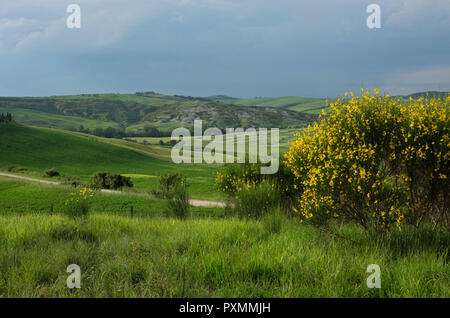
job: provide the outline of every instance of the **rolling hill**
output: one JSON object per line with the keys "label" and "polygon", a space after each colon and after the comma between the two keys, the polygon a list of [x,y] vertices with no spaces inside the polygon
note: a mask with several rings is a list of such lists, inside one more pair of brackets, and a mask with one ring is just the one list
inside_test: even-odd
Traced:
{"label": "rolling hill", "polygon": [[76,176],[87,181],[94,172],[103,171],[130,175],[136,188],[155,189],[158,181],[157,177],[163,174],[176,171],[182,172],[187,178],[191,186],[191,191],[194,197],[209,197],[216,198],[218,194],[214,186],[215,173],[218,165],[177,165],[171,162],[170,157],[165,160],[167,149],[139,145],[125,140],[108,139],[51,129],[30,127],[14,124],[0,124],[0,169],[5,170],[11,166],[24,168],[30,172],[42,175],[45,170],[54,168],[64,176]]}
{"label": "rolling hill", "polygon": [[270,98],[264,97],[250,98],[238,99],[226,96],[219,95],[219,96],[208,97],[210,99],[222,103],[231,103],[235,105],[247,106],[266,107],[270,107],[281,108],[291,110],[308,114],[318,114],[322,109],[326,107],[326,99],[320,98],[310,98],[294,96],[284,97]]}
{"label": "rolling hill", "polygon": [[[238,98],[222,95],[206,97],[197,97],[177,95],[164,95],[150,91],[131,94],[88,94],[64,96],[36,97],[0,97],[0,112],[11,112],[17,122],[34,126],[55,128],[67,130],[89,130],[92,134],[95,129],[105,129],[109,127],[126,132],[128,136],[141,136],[144,132],[146,136],[154,136],[169,135],[174,128],[179,127],[191,128],[195,119],[202,119],[205,127],[218,127],[222,129],[233,127],[300,128],[316,120],[318,115],[326,106],[326,98],[312,98],[293,96],[271,98],[267,97],[245,98]],[[405,99],[423,97],[427,95],[431,96],[446,97],[448,92],[432,92],[415,93],[405,96],[396,96]],[[157,135],[146,133],[146,128],[157,128],[161,134]]]}
{"label": "rolling hill", "polygon": [[450,94],[450,92],[434,91],[430,91],[426,92],[420,92],[411,94],[404,96],[400,96],[406,99],[412,98],[415,99],[422,97],[432,97],[444,99]]}
{"label": "rolling hill", "polygon": [[195,119],[202,119],[205,127],[218,127],[222,129],[230,127],[276,127],[280,128],[293,127],[300,127],[315,120],[316,115],[297,112],[286,108],[272,107],[268,104],[263,107],[252,105],[238,105],[221,102],[205,98],[173,95],[172,96],[151,93],[121,94],[98,94],[34,98],[4,97],[0,97],[0,110],[12,112],[17,121],[37,126],[67,129],[68,127],[77,129],[81,123],[75,123],[77,118],[82,118],[86,127],[115,127],[119,126],[128,131],[141,131],[147,125],[165,130],[171,130],[176,127],[191,127]]}

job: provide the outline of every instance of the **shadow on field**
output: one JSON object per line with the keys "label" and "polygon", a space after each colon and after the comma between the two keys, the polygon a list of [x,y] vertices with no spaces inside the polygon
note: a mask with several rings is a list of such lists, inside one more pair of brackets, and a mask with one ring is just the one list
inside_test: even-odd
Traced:
{"label": "shadow on field", "polygon": [[412,253],[423,252],[433,252],[442,257],[448,262],[450,261],[450,233],[446,230],[442,228],[438,229],[433,229],[432,225],[427,224],[417,230],[411,227],[403,227],[401,230],[397,229],[386,235],[378,233],[374,234],[365,232],[362,228],[355,225],[349,225],[339,228],[335,225],[327,229],[323,229],[321,232],[323,236],[343,241],[355,248],[359,248],[363,247],[370,248],[380,247],[389,251],[393,258],[400,258],[408,255]]}

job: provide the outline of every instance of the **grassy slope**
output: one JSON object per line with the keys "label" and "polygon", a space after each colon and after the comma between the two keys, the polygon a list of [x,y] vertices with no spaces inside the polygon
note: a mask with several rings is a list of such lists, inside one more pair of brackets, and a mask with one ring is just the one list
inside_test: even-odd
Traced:
{"label": "grassy slope", "polygon": [[[135,141],[134,146],[127,142],[126,145],[135,147],[135,149],[155,149],[155,146],[161,152],[161,156],[163,156],[164,151],[168,157],[171,147],[166,145],[162,146],[158,145],[161,139],[166,144],[170,142],[171,137],[131,137],[133,138],[126,138]],[[279,149],[280,153],[284,153],[288,151],[291,142],[297,137],[293,135],[301,130],[299,129],[288,128],[284,129],[279,129]],[[109,139],[103,138],[105,143],[109,141],[114,143],[118,145],[125,143],[125,141],[116,139]],[[268,144],[270,149],[271,140],[270,135],[270,128],[268,131]],[[224,143],[224,149],[226,149],[226,137],[223,137]],[[203,141],[203,146],[207,145],[210,141]],[[191,139],[191,144],[194,144],[193,137]],[[234,140],[242,140],[242,138],[236,139]],[[248,152],[248,145],[246,149]]]}
{"label": "grassy slope", "polygon": [[202,198],[220,198],[221,194],[216,191],[213,184],[217,167],[212,165],[176,165],[169,161],[165,161],[151,157],[149,151],[147,155],[125,148],[102,142],[98,138],[90,137],[82,138],[74,134],[52,130],[33,128],[17,125],[4,125],[0,126],[0,144],[2,151],[0,155],[0,167],[17,166],[23,167],[29,170],[42,172],[47,169],[54,168],[64,175],[71,175],[78,176],[87,181],[92,173],[98,171],[108,171],[116,173],[140,175],[147,175],[147,177],[133,179],[135,186],[139,188],[155,189],[157,185],[157,176],[165,173],[177,171],[183,172],[187,177],[190,184],[193,197]]}
{"label": "grassy slope", "polygon": [[[286,220],[279,231],[271,231],[260,222],[254,221],[243,222],[235,219],[192,219],[185,221],[157,218],[137,218],[100,214],[93,214],[86,223],[77,224],[65,216],[31,215],[0,216],[0,297],[450,297],[450,269],[448,265],[448,237],[432,241],[423,234],[404,233],[401,239],[394,236],[390,243],[373,240],[357,228],[345,225],[338,238],[326,235],[314,228]],[[67,269],[69,263],[81,266],[81,290],[70,290],[66,287]],[[366,284],[368,264],[378,264],[381,268],[381,289],[367,289]],[[185,268],[185,281],[183,285],[183,268]]]}
{"label": "grassy slope", "polygon": [[96,128],[100,128],[104,129],[108,127],[118,128],[120,124],[110,121],[94,120],[80,117],[61,115],[29,109],[14,108],[4,107],[0,107],[0,112],[10,112],[14,114],[14,120],[23,124],[41,127],[46,127],[63,129],[68,130],[78,130],[81,125],[93,131]]}
{"label": "grassy slope", "polygon": [[190,106],[194,105],[199,102],[187,100],[168,95],[158,94],[142,96],[139,96],[135,94],[96,94],[87,96],[79,95],[55,96],[50,97],[55,99],[64,100],[70,100],[79,99],[83,100],[96,99],[100,100],[104,99],[109,100],[119,100],[125,102],[133,102],[145,105],[152,106],[158,106],[156,107],[166,106],[169,104],[181,103],[185,106]]}
{"label": "grassy slope", "polygon": [[154,142],[145,145],[137,142],[131,142],[128,140],[135,140],[141,138],[141,137],[136,137],[123,139],[99,137],[84,133],[59,130],[53,130],[69,134],[78,137],[84,138],[92,141],[93,140],[127,149],[143,154],[147,156],[165,161],[171,161],[170,147],[164,146],[159,145],[159,140],[162,139],[170,142],[170,137],[143,137],[142,136],[142,140],[147,138],[148,140],[152,139]]}
{"label": "grassy slope", "polygon": [[[58,96],[50,97],[30,98],[0,97],[0,108],[13,112],[13,117],[20,121],[25,119],[27,124],[65,129],[70,128],[78,128],[80,123],[89,128],[123,125],[128,132],[135,133],[142,130],[146,125],[154,126],[163,131],[170,131],[177,127],[191,127],[195,118],[201,118],[206,126],[217,127],[224,129],[228,127],[247,127],[251,126],[264,127],[299,127],[316,119],[313,115],[296,112],[288,109],[251,107],[219,103],[209,99],[155,94],[146,95],[124,94],[96,94],[92,95]],[[78,117],[83,118],[78,125],[74,119]],[[69,115],[66,120],[62,117]],[[84,119],[91,119],[83,123]],[[111,126],[111,122],[117,123]],[[94,121],[98,121],[97,126]]]}
{"label": "grassy slope", "polygon": [[[230,101],[235,105],[252,106],[267,107],[271,107],[284,108],[300,112],[304,112],[314,114],[318,114],[325,106],[326,100],[321,98],[309,98],[303,97],[291,96],[289,97],[267,98],[256,98],[238,99]],[[223,102],[230,102],[228,99],[222,100],[218,99],[218,101]]]}

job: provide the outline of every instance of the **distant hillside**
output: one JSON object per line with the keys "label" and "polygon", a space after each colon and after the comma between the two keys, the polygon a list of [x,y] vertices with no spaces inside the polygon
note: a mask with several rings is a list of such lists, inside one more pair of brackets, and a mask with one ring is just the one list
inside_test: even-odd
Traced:
{"label": "distant hillside", "polygon": [[225,95],[216,95],[214,96],[206,97],[206,99],[211,100],[227,103],[232,103],[239,100],[239,98],[237,98]]}
{"label": "distant hillside", "polygon": [[[34,126],[47,127],[94,133],[100,136],[111,136],[120,137],[126,135],[145,136],[155,136],[168,135],[176,127],[192,127],[194,119],[202,119],[205,127],[218,127],[222,129],[230,127],[259,127],[298,128],[317,120],[317,116],[326,106],[326,98],[310,98],[293,96],[273,98],[264,98],[260,97],[243,99],[222,95],[206,97],[198,97],[178,95],[165,95],[150,91],[131,94],[86,94],[69,96],[33,97],[24,98],[14,97],[0,97],[0,112],[10,112],[17,122]],[[446,97],[448,92],[433,92],[422,92],[400,97],[408,99],[410,97],[417,98],[425,95]],[[103,130],[103,133],[94,132]]]}
{"label": "distant hillside", "polygon": [[309,98],[293,96],[285,97],[279,97],[273,98],[261,97],[251,98],[237,99],[226,96],[215,96],[213,97],[208,97],[212,100],[223,103],[231,103],[235,105],[247,106],[266,107],[270,107],[281,108],[309,114],[318,114],[322,109],[326,107],[326,99],[320,98]]}
{"label": "distant hillside", "polygon": [[[105,123],[111,123],[107,126],[119,125],[124,128],[133,129],[143,129],[145,125],[168,128],[192,125],[195,119],[202,119],[205,127],[218,127],[222,129],[230,127],[276,127],[283,128],[291,126],[299,127],[315,120],[315,115],[297,112],[293,110],[270,106],[258,107],[254,105],[238,105],[216,101],[206,98],[186,96],[169,96],[151,92],[149,93],[123,94],[96,94],[34,98],[0,97],[0,110],[7,110],[13,113],[18,112],[28,124],[40,126],[66,129],[68,125],[72,125],[72,118],[80,118],[98,122],[99,127],[105,127]],[[86,122],[86,126],[95,126],[95,122]],[[61,116],[67,117],[70,122],[65,122]],[[235,100],[229,97],[230,102]]]}
{"label": "distant hillside", "polygon": [[[85,181],[89,180],[93,172],[108,171],[114,173],[126,174],[132,177],[135,188],[156,189],[158,182],[158,176],[179,170],[180,166],[173,163],[170,157],[170,148],[163,147],[158,145],[146,146],[120,139],[106,139],[83,134],[52,129],[29,127],[21,125],[0,123],[0,170],[5,170],[13,167],[27,170],[34,175],[42,175],[45,170],[55,168],[63,176],[76,176]],[[182,167],[183,174],[188,178],[193,196],[199,198],[218,196],[215,188],[211,186],[214,182],[217,165],[194,165],[187,164]]]}
{"label": "distant hillside", "polygon": [[427,97],[425,96],[440,98],[446,98],[450,93],[450,92],[442,92],[434,91],[430,91],[428,92],[420,92],[407,95],[401,97],[408,99],[411,97],[414,99],[416,99],[422,97]]}
{"label": "distant hillside", "polygon": [[89,139],[76,136],[69,133],[39,128],[34,128],[12,124],[0,124],[0,142],[2,150],[0,154],[0,167],[5,168],[11,166],[22,167],[32,171],[42,171],[53,167],[61,173],[80,176],[86,179],[94,172],[105,170],[118,173],[149,173],[149,171],[168,170],[165,163],[155,158],[109,144],[100,142],[93,138]]}

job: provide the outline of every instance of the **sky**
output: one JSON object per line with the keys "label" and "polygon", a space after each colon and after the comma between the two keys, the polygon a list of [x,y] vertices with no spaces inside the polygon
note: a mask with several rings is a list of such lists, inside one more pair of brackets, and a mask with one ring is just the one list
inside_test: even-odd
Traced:
{"label": "sky", "polygon": [[[450,0],[167,0],[0,0],[0,96],[41,96],[89,93],[133,93],[137,91],[155,91],[166,94],[178,94],[194,96],[228,95],[238,97],[275,97],[282,96],[337,97],[350,90],[359,91],[360,87],[371,89],[376,87],[393,95],[404,95],[414,92],[432,90],[450,91]],[[70,14],[65,11],[70,4],[78,4],[81,9],[81,29],[69,29],[65,23]],[[369,4],[378,4],[381,10],[381,29],[368,29],[366,21],[370,14],[366,10]]]}

